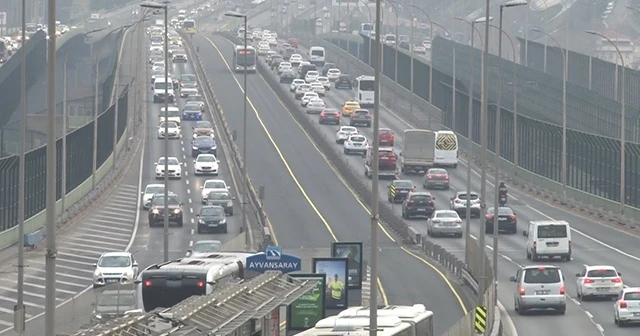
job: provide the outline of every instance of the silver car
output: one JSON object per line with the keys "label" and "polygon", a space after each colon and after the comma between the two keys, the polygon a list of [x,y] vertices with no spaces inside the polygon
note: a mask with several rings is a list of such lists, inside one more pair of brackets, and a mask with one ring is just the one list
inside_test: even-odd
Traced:
{"label": "silver car", "polygon": [[344,154],[348,155],[354,153],[362,155],[365,153],[369,145],[367,140],[364,135],[357,134],[349,135],[349,138],[344,142],[343,149]]}
{"label": "silver car", "polygon": [[452,210],[436,210],[427,222],[427,234],[433,237],[446,235],[450,236],[463,237],[462,221],[457,212]]}
{"label": "silver car", "polygon": [[321,113],[324,109],[325,108],[325,104],[323,100],[319,98],[312,98],[307,104],[306,109],[306,113],[309,114],[317,114]]}
{"label": "silver car", "polygon": [[164,184],[150,184],[146,186],[145,191],[141,192],[142,198],[142,207],[145,211],[146,210],[150,207],[152,197],[156,194],[163,194],[164,192]]}
{"label": "silver car", "polygon": [[516,276],[510,277],[510,281],[515,283],[514,300],[515,311],[520,315],[524,315],[528,310],[539,309],[552,309],[563,315],[566,310],[566,301],[564,277],[560,268],[554,265],[531,265],[520,268],[517,272]]}
{"label": "silver car", "polygon": [[196,242],[187,252],[185,256],[188,257],[195,258],[204,257],[212,253],[219,251],[222,247],[221,241],[217,240],[202,240]]}
{"label": "silver car", "polygon": [[466,212],[467,203],[470,203],[471,216],[480,216],[481,201],[478,193],[473,191],[468,196],[466,191],[462,191],[456,193],[454,197],[451,198],[450,205],[450,209],[456,211],[460,215],[464,215]]}

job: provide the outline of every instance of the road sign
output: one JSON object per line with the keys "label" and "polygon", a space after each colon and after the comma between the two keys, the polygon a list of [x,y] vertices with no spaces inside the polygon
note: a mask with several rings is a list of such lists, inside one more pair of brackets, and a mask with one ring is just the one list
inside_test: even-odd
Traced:
{"label": "road sign", "polygon": [[483,306],[476,306],[475,311],[475,319],[474,324],[476,333],[485,333],[486,329],[487,321],[487,308]]}
{"label": "road sign", "polygon": [[282,253],[282,248],[277,246],[267,246],[265,252],[256,254],[247,258],[247,269],[258,272],[263,273],[266,271],[280,271],[283,273],[288,273],[302,270],[301,269],[301,258],[296,256]]}
{"label": "road sign", "polygon": [[0,26],[6,27],[7,23],[7,13],[5,12],[0,12]]}
{"label": "road sign", "polygon": [[395,199],[396,193],[396,189],[394,185],[392,184],[388,187],[390,188],[390,192],[391,198]]}

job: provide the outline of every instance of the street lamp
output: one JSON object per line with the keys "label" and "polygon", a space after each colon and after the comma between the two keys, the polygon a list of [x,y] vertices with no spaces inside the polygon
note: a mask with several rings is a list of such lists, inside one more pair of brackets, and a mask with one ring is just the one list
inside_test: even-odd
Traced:
{"label": "street lamp", "polygon": [[[395,15],[395,22],[394,20],[395,28],[395,38],[394,49],[395,53],[394,62],[394,82],[395,80],[397,86],[400,86],[397,76],[398,76],[398,43],[399,39],[398,30],[398,11],[396,6],[393,1],[387,1],[387,2],[393,9],[393,11]],[[384,46],[382,45],[381,49],[384,50]]]}
{"label": "street lamp", "polygon": [[164,247],[164,262],[169,261],[169,209],[168,205],[169,193],[169,137],[168,122],[169,118],[168,105],[168,93],[169,77],[168,70],[169,66],[168,57],[168,1],[161,4],[159,3],[149,1],[145,1],[140,4],[141,8],[154,9],[162,9],[164,12],[164,80],[164,138],[164,203],[163,211],[164,226],[164,235],[163,239]]}
{"label": "street lamp", "polygon": [[531,30],[545,35],[557,45],[562,54],[563,60],[563,71],[562,116],[562,134],[561,167],[561,178],[563,198],[563,203],[566,196],[567,180],[567,91],[566,93],[568,63],[567,50],[562,48],[561,44],[552,36],[548,33],[538,28],[532,28]]}
{"label": "street lamp", "polygon": [[[243,77],[243,121],[242,160],[242,180],[243,178],[242,187],[243,188],[242,195],[242,201],[241,205],[242,211],[242,225],[245,235],[245,251],[250,249],[249,227],[247,222],[246,205],[248,201],[248,188],[247,158],[247,103],[248,99],[247,94],[247,69],[245,65]],[[247,50],[247,16],[238,12],[226,12],[225,16],[243,19],[244,29],[244,49]]]}
{"label": "street lamp", "polygon": [[[432,95],[433,93],[433,60],[434,56],[433,49],[433,28],[434,24],[430,16],[422,9],[414,5],[409,4],[407,7],[415,9],[419,11],[428,19],[430,27],[430,33],[429,39],[431,44],[431,48],[429,56],[429,64],[430,68],[429,73],[429,90],[428,97],[429,103],[433,105]],[[413,70],[414,56],[412,48],[414,21],[412,16],[411,23],[410,45],[411,63],[411,77],[410,83],[412,95],[413,93]],[[410,112],[413,113],[413,99],[410,99]],[[454,68],[455,66],[455,55],[454,57]],[[454,56],[455,54],[455,46],[454,48]],[[455,80],[455,73],[453,79]],[[454,91],[454,97],[455,95],[455,89]],[[441,27],[441,25],[437,25]]]}
{"label": "street lamp", "polygon": [[623,56],[616,43],[606,36],[600,33],[593,31],[586,31],[586,33],[600,37],[604,39],[614,47],[620,60],[622,69],[621,98],[621,113],[620,136],[620,210],[619,208],[620,215],[624,215],[624,213],[626,202],[626,132],[626,113],[625,109],[626,105],[625,98],[625,65]]}
{"label": "street lamp", "polygon": [[[368,4],[368,3],[363,0],[359,0],[360,3],[364,4],[367,9],[369,16],[369,23],[372,24],[373,24],[373,16],[370,8]],[[367,46],[367,65],[368,63],[371,67],[371,47],[372,41],[369,41],[369,42]],[[370,33],[369,36],[367,37],[370,37]]]}

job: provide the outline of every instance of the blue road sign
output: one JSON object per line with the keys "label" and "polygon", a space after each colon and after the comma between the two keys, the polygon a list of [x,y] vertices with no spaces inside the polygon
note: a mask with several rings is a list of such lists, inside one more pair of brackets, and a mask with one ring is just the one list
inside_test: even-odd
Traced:
{"label": "blue road sign", "polygon": [[277,246],[268,246],[264,253],[258,253],[247,258],[247,264],[246,269],[262,273],[266,271],[280,271],[284,273],[288,273],[302,270],[301,269],[301,258],[296,256],[282,253],[282,248]]}

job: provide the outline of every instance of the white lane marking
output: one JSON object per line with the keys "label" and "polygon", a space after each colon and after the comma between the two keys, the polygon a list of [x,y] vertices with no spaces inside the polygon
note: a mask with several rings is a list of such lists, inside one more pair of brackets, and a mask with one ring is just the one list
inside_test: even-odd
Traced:
{"label": "white lane marking", "polygon": [[188,201],[189,203],[193,203],[191,198],[189,198]]}
{"label": "white lane marking", "polygon": [[[191,229],[190,233],[192,234],[190,235],[194,235],[195,234],[195,230],[193,229]],[[193,223],[193,220],[192,221]]]}
{"label": "white lane marking", "polygon": [[190,213],[193,213],[194,212],[192,207],[191,209],[190,207]]}
{"label": "white lane marking", "polygon": [[[187,186],[188,185],[190,184],[190,183],[188,179],[186,181]],[[189,190],[189,189],[188,188],[188,190]]]}
{"label": "white lane marking", "polygon": [[191,189],[187,189],[187,193],[190,194],[191,193]]}
{"label": "white lane marking", "polygon": [[593,314],[592,314],[588,311],[585,310],[585,314],[590,318],[593,318],[594,317]]}
{"label": "white lane marking", "polygon": [[[192,224],[196,222],[195,221],[192,217],[190,220]],[[193,228],[192,230],[192,235],[193,233]]]}
{"label": "white lane marking", "polygon": [[193,245],[193,241],[191,241],[193,240],[189,241],[189,247],[191,248]]}

